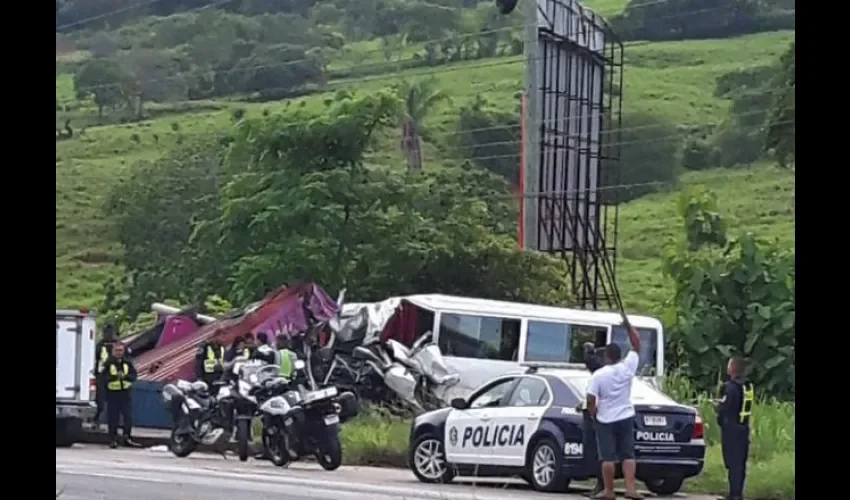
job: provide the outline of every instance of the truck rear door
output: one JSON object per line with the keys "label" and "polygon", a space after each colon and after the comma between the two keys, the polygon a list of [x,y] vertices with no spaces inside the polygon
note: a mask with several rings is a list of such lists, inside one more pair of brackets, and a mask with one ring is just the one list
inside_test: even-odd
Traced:
{"label": "truck rear door", "polygon": [[90,390],[90,380],[93,375],[94,353],[94,318],[86,313],[74,311],[64,311],[56,310],[56,400],[90,400],[93,395]]}

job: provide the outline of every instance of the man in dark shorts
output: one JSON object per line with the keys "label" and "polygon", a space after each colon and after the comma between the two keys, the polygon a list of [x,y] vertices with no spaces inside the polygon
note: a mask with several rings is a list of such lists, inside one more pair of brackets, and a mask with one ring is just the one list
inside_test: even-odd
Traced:
{"label": "man in dark shorts", "polygon": [[596,419],[596,432],[599,457],[602,462],[604,489],[594,498],[615,499],[614,480],[616,462],[621,461],[626,485],[626,499],[642,499],[636,488],[636,463],[634,457],[635,410],[631,400],[632,381],[637,372],[639,362],[640,340],[638,332],[632,327],[624,316],[624,325],[628,332],[631,349],[623,359],[619,345],[610,344],[605,347],[603,354],[605,366],[599,369],[592,375],[587,391],[588,412]]}

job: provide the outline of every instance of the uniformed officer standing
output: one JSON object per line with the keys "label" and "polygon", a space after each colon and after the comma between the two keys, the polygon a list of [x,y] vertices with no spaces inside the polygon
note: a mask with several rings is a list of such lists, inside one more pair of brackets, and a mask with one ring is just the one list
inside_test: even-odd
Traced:
{"label": "uniformed officer standing", "polygon": [[132,408],[130,395],[132,386],[137,377],[136,369],[132,361],[125,357],[125,346],[119,341],[115,341],[112,350],[112,354],[104,364],[104,371],[106,391],[107,415],[110,443],[110,448],[116,448],[118,444],[117,435],[119,420],[123,420],[123,431],[124,445],[132,447],[139,447],[140,445],[132,440],[131,436],[132,426]]}
{"label": "uniformed officer standing", "polygon": [[276,346],[278,350],[278,363],[280,367],[280,375],[291,380],[292,378],[295,362],[298,358],[297,354],[292,350],[289,337],[285,335],[278,335],[276,338]]}
{"label": "uniformed officer standing", "polygon": [[727,366],[727,373],[731,379],[724,384],[722,399],[717,404],[717,411],[718,423],[721,429],[721,444],[724,463],[728,473],[729,491],[728,496],[720,498],[727,500],[742,500],[743,496],[750,439],[750,421],[754,399],[754,392],[753,385],[746,380],[744,374],[744,361],[739,358],[731,358]]}
{"label": "uniformed officer standing", "polygon": [[104,411],[106,393],[105,382],[106,378],[103,375],[103,368],[105,364],[110,357],[113,345],[117,337],[117,333],[114,325],[109,323],[104,326],[103,334],[101,340],[97,342],[95,349],[96,392],[95,394],[96,410],[94,418],[94,426],[98,427],[100,417]]}
{"label": "uniformed officer standing", "polygon": [[214,339],[206,343],[200,347],[196,353],[195,362],[195,371],[198,380],[202,380],[211,388],[214,382],[221,378],[225,353],[225,348],[218,339]]}
{"label": "uniformed officer standing", "polygon": [[[594,496],[600,493],[604,489],[603,484],[601,465],[598,456],[595,429],[593,419],[589,413],[583,407],[583,453],[586,467],[593,468],[597,480],[595,486],[588,496]],[[604,365],[602,357],[593,343],[588,342],[584,344],[584,360],[585,366],[592,374]]]}

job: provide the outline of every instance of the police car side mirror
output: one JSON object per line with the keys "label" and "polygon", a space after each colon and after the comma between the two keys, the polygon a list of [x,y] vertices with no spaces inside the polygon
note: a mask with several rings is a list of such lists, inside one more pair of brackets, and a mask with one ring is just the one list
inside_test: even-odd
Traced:
{"label": "police car side mirror", "polygon": [[465,399],[461,398],[455,398],[451,400],[450,404],[452,408],[460,410],[464,410],[467,409],[467,403]]}

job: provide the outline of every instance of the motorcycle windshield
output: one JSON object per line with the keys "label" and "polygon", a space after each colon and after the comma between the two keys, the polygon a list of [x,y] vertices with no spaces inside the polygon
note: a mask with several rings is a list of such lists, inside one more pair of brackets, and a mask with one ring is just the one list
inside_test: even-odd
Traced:
{"label": "motorcycle windshield", "polygon": [[265,381],[269,379],[279,377],[280,373],[278,367],[274,365],[262,364],[250,364],[246,365],[243,365],[241,372],[241,379],[244,380],[252,385],[260,385]]}

